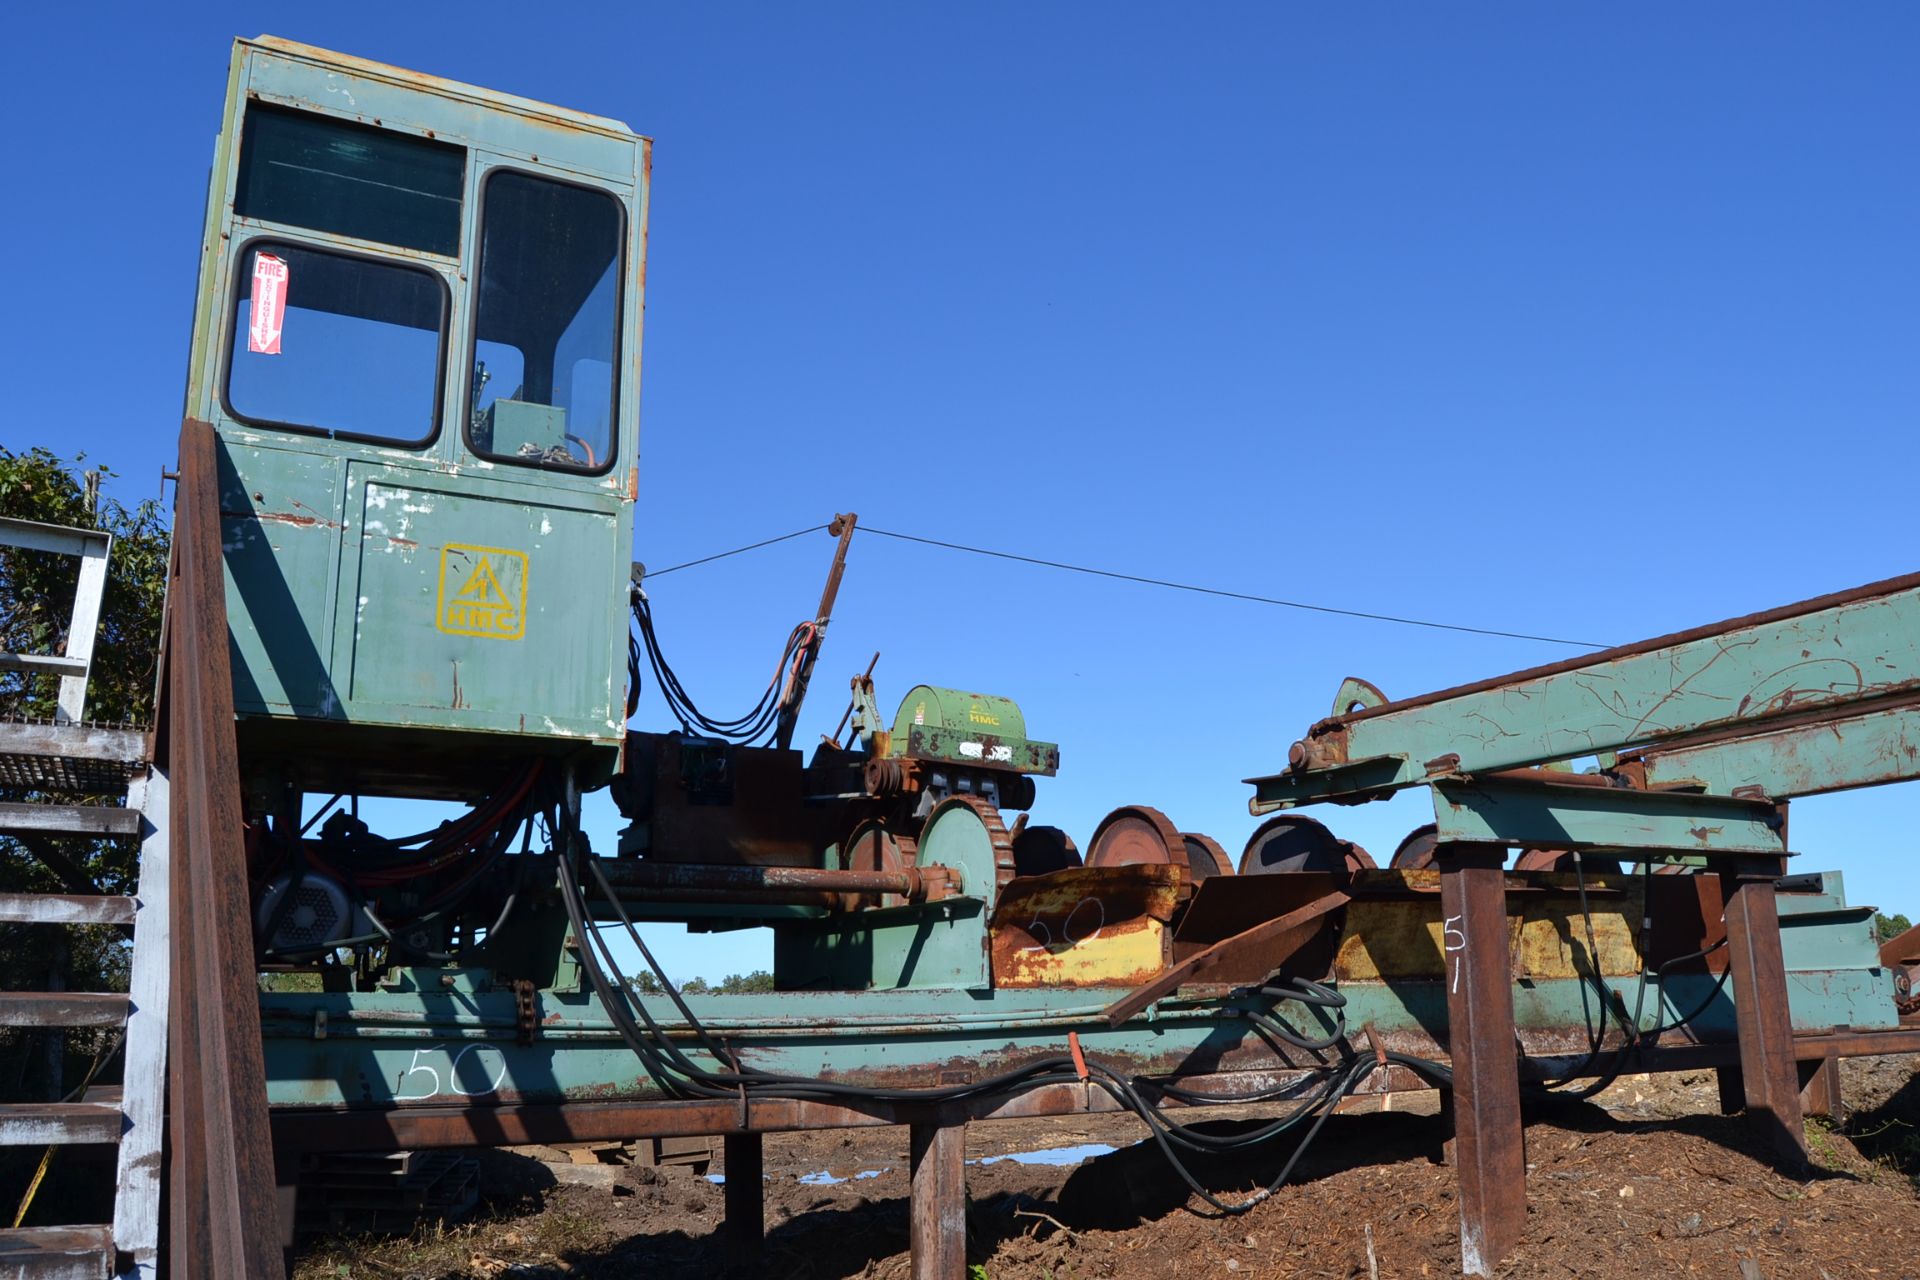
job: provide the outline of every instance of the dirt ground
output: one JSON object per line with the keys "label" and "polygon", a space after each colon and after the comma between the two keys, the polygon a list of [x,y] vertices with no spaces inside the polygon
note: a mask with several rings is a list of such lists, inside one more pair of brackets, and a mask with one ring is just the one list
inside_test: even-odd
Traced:
{"label": "dirt ground", "polygon": [[[1499,1274],[1521,1277],[1920,1277],[1920,1057],[1843,1063],[1849,1115],[1843,1122],[1808,1121],[1814,1168],[1799,1177],[1775,1169],[1739,1117],[1720,1117],[1711,1073],[1624,1079],[1594,1102],[1546,1105],[1530,1112],[1527,1139],[1529,1213],[1525,1241]],[[973,1125],[969,1141],[969,1253],[975,1279],[1065,1280],[1069,1277],[1442,1277],[1459,1274],[1453,1171],[1442,1164],[1444,1135],[1434,1094],[1396,1095],[1390,1110],[1333,1116],[1284,1189],[1246,1214],[1224,1219],[1188,1195],[1132,1117],[1113,1115]],[[488,1200],[470,1221],[397,1239],[314,1241],[300,1258],[295,1280],[371,1277],[448,1280],[458,1277],[714,1277],[728,1274],[716,1230],[722,1217],[722,1187],[688,1169],[623,1169],[614,1188],[554,1187],[547,1165],[496,1151],[482,1165]],[[906,1131],[874,1129],[769,1136],[765,1144],[767,1251],[753,1275],[829,1280],[907,1276]],[[1292,1150],[1285,1138],[1253,1157],[1199,1163],[1195,1170],[1216,1193],[1244,1192],[1270,1179]],[[1034,1164],[1005,1156],[1089,1145],[1115,1148],[1071,1164]]]}

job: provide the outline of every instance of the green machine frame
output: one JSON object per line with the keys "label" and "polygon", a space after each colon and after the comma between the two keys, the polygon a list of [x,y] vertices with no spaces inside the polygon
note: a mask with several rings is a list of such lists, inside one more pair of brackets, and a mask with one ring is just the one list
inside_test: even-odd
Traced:
{"label": "green machine frame", "polygon": [[[1785,800],[1910,775],[1918,583],[1907,579],[1395,705],[1361,686],[1295,746],[1287,771],[1255,780],[1255,813],[1430,787],[1438,853],[1431,869],[1329,861],[1264,875],[1142,805],[1115,810],[1080,857],[1062,832],[1026,825],[1034,784],[1060,764],[1010,701],[917,685],[887,731],[866,676],[854,681],[854,738],[824,742],[803,765],[784,718],[774,746],[626,730],[626,673],[649,142],[614,122],[266,38],[237,42],[210,186],[183,435],[182,525],[169,635],[230,635],[232,708],[173,669],[181,902],[205,903],[173,954],[187,1024],[229,1056],[214,1066],[175,1056],[221,1106],[247,1080],[213,1137],[271,1121],[280,1187],[290,1195],[301,1151],[725,1132],[730,1173],[755,1169],[763,1130],[891,1121],[913,1125],[916,1274],[948,1280],[964,1265],[962,1127],[970,1117],[1090,1110],[1140,1096],[1309,1101],[1444,1082],[1460,1098],[1463,1268],[1481,1272],[1509,1248],[1525,1211],[1518,1087],[1639,1068],[1741,1065],[1754,1112],[1796,1121],[1798,1063],[1920,1043],[1871,936],[1871,909],[1848,903],[1839,876],[1786,877]],[[598,925],[773,929],[778,991],[694,998],[645,1022]],[[303,791],[479,800],[471,817],[413,841],[381,842],[338,812],[309,837]],[[1712,858],[1713,875],[1505,870],[1514,848],[1612,853],[1623,863]],[[616,857],[595,857],[577,834],[579,793],[609,780],[630,825]],[[357,889],[311,946],[276,942],[298,894],[321,899],[328,861]],[[758,1240],[759,1178],[729,1178],[729,1220]],[[258,992],[261,971],[305,969],[316,982]],[[237,762],[205,731],[237,716]],[[258,1188],[245,1151],[214,1172]],[[816,649],[791,641],[800,692]],[[1128,1089],[1102,1094],[1087,1065]],[[551,847],[529,852],[538,815]]]}

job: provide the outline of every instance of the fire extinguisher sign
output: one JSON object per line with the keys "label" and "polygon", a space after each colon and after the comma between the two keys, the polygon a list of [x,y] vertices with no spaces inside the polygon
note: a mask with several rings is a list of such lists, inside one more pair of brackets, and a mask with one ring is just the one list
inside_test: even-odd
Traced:
{"label": "fire extinguisher sign", "polygon": [[249,352],[280,355],[289,273],[287,262],[276,256],[262,252],[255,254],[254,259],[249,327]]}

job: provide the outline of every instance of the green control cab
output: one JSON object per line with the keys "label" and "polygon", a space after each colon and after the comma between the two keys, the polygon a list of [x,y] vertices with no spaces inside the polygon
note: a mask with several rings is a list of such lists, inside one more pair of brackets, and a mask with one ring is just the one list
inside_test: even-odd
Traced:
{"label": "green control cab", "polygon": [[611,764],[625,729],[626,580],[637,482],[637,419],[649,142],[613,121],[265,37],[236,42],[211,177],[195,313],[186,413],[213,424],[219,440],[222,537],[243,758],[311,789],[350,771],[357,788],[430,795],[479,784],[503,760],[583,749]]}

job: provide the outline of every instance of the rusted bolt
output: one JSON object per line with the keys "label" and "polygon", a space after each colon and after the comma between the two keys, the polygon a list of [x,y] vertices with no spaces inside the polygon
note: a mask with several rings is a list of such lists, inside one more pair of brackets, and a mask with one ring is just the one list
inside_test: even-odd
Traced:
{"label": "rusted bolt", "polygon": [[1296,741],[1289,748],[1288,756],[1290,768],[1297,771],[1303,770],[1307,767],[1308,749],[1305,741]]}

